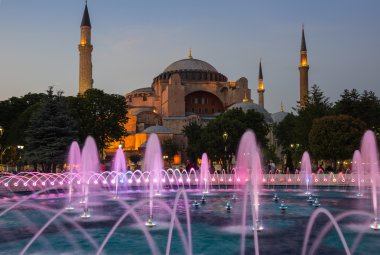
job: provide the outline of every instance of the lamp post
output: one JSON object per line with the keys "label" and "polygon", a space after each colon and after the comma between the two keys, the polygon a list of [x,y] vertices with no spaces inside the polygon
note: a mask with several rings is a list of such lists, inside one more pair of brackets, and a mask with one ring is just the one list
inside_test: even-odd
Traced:
{"label": "lamp post", "polygon": [[170,167],[170,163],[168,159],[169,158],[168,155],[163,155],[164,165],[165,163],[165,162],[169,164],[169,168]]}
{"label": "lamp post", "polygon": [[22,163],[21,159],[22,161],[22,151],[24,148],[24,146],[22,145],[17,145],[17,147],[20,151],[19,161],[20,163],[20,169],[21,167]]}
{"label": "lamp post", "polygon": [[298,154],[298,150],[300,146],[300,144],[296,143],[298,144],[292,144],[290,145],[292,153],[292,157],[294,164],[295,162],[294,167],[297,168],[298,164],[297,164],[299,156]]}
{"label": "lamp post", "polygon": [[22,151],[24,148],[24,146],[22,145],[17,145],[17,147],[20,151],[20,155],[19,158],[21,161],[22,155]]}
{"label": "lamp post", "polygon": [[[226,168],[228,168],[227,165],[227,145],[228,133],[225,131],[222,136],[224,141],[225,147],[225,152],[226,164]],[[225,169],[226,171],[229,169]]]}

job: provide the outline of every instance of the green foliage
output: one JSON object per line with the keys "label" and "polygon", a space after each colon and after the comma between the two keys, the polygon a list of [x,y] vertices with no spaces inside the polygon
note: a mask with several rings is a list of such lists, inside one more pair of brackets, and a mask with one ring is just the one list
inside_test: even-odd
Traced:
{"label": "green foliage", "polygon": [[286,152],[290,147],[290,145],[295,143],[296,139],[296,135],[294,131],[296,127],[296,120],[297,116],[293,115],[295,114],[290,113],[279,123],[275,125],[274,126],[273,130],[274,134],[278,141],[278,144],[282,146],[283,149],[283,153],[287,153]]}
{"label": "green foliage", "polygon": [[187,138],[187,147],[186,152],[188,157],[191,162],[196,162],[197,158],[200,158],[203,151],[202,148],[201,136],[202,132],[202,126],[196,122],[192,121],[194,122],[191,122],[183,128],[182,132]]}
{"label": "green foliage", "polygon": [[170,166],[173,160],[174,156],[178,153],[179,149],[179,147],[177,143],[172,139],[165,139],[162,144],[162,151],[163,155],[169,156],[168,157],[168,161]]}
{"label": "green foliage", "polygon": [[77,133],[75,128],[76,124],[72,117],[70,115],[61,92],[56,95],[53,94],[53,88],[49,87],[47,94],[47,98],[41,103],[40,107],[35,110],[30,119],[29,125],[25,133],[25,149],[24,160],[31,164],[40,164],[45,171],[55,170],[56,165],[63,164],[65,159],[69,145],[76,139]]}
{"label": "green foliage", "polygon": [[25,132],[28,128],[31,117],[34,113],[34,112],[38,111],[41,106],[41,103],[37,103],[30,106],[23,112],[18,116],[16,120],[13,121],[11,126],[10,127],[10,131],[12,132],[8,132],[5,143],[12,146],[22,145],[25,144]]}
{"label": "green foliage", "polygon": [[93,136],[97,144],[99,151],[101,152],[111,144],[112,142],[119,141],[122,137],[128,135],[125,126],[128,120],[126,116],[127,112],[127,105],[124,97],[120,95],[106,93],[101,90],[95,89],[91,89],[86,91],[83,95],[78,95],[78,97],[70,97],[66,99],[79,125],[79,137],[81,142],[83,143],[88,135]]}
{"label": "green foliage", "polygon": [[6,100],[0,102],[0,125],[3,128],[4,132],[0,139],[0,151],[2,162],[10,163],[15,161],[18,157],[17,153],[9,153],[14,150],[15,145],[24,144],[24,132],[28,125],[30,116],[34,110],[36,110],[32,108],[37,106],[45,97],[46,99],[46,94],[35,94],[29,93],[21,97],[12,97]]}
{"label": "green foliage", "polygon": [[312,127],[313,121],[318,118],[332,114],[332,105],[329,100],[320,89],[317,85],[313,85],[309,94],[306,101],[305,107],[298,106],[296,110],[298,114],[297,118],[295,120],[295,127],[293,131],[293,134],[295,141],[293,142],[300,145],[300,149],[305,150],[309,149],[309,142],[308,135]]}
{"label": "green foliage", "polygon": [[312,128],[309,135],[310,149],[314,157],[321,159],[347,159],[351,157],[355,149],[359,147],[360,140],[365,128],[366,124],[362,121],[346,115],[333,115],[320,118],[314,120]]}
{"label": "green foliage", "polygon": [[141,162],[142,156],[140,154],[132,154],[129,158],[129,159],[132,163],[137,164],[140,160]]}
{"label": "green foliage", "polygon": [[138,167],[138,162],[140,162],[142,158],[143,157],[139,154],[132,154],[129,158],[130,161],[135,165],[135,169],[139,168]]}
{"label": "green foliage", "polygon": [[345,114],[361,120],[366,123],[366,128],[375,130],[380,128],[380,102],[378,98],[372,91],[365,91],[361,94],[355,89],[350,90],[344,90],[340,100],[335,103],[334,110],[335,114]]}
{"label": "green foliage", "polygon": [[[238,144],[242,135],[247,129],[251,129],[256,133],[257,139],[261,146],[261,147],[266,148],[268,142],[266,136],[269,131],[268,125],[265,123],[263,115],[252,110],[247,111],[246,113],[241,109],[231,109],[220,115],[215,119],[211,121],[203,128],[199,125],[195,123],[191,123],[184,128],[184,133],[188,139],[188,152],[192,152],[191,156],[200,157],[203,152],[206,152],[211,161],[223,161],[223,169],[227,169],[227,164],[231,164],[232,155],[235,155]],[[223,135],[226,131],[228,138],[224,140]],[[195,162],[196,158],[191,160]]]}

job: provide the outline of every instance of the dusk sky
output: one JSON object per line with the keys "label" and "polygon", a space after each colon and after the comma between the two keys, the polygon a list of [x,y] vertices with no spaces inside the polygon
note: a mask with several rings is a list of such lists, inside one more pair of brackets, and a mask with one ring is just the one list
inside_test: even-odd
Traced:
{"label": "dusk sky", "polygon": [[[174,61],[187,57],[190,47],[194,57],[208,62],[232,82],[243,76],[248,79],[253,99],[257,102],[257,79],[259,61],[262,57],[265,91],[265,106],[269,112],[280,111],[280,101],[284,102],[285,110],[289,112],[299,98],[299,73],[298,69],[302,22],[304,23],[310,68],[309,73],[309,85],[317,84],[332,101],[336,100],[345,88],[352,88],[372,90],[380,97],[380,0],[348,1],[344,0],[307,1],[303,0],[281,1],[268,1],[194,0],[190,1],[170,0],[161,1],[89,0],[88,5],[92,24],[93,64],[94,87],[109,93],[125,94],[137,88],[150,86],[153,78]],[[0,0],[0,101],[13,96],[21,96],[29,92],[44,92],[50,85],[54,85],[56,90],[63,90],[66,95],[75,95],[78,91],[78,79],[80,26],[85,2],[81,0]]]}

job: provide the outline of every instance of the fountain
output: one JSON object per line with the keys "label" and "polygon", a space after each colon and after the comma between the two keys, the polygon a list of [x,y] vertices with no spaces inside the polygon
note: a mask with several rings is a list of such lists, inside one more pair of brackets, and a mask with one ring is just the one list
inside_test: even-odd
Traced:
{"label": "fountain", "polygon": [[308,203],[311,204],[315,201],[315,200],[312,195],[309,195],[308,199],[307,200]]}
{"label": "fountain", "polygon": [[[149,138],[143,170],[127,171],[122,150],[117,150],[111,171],[99,172],[98,154],[94,140],[88,137],[81,157],[79,147],[76,143],[71,146],[66,173],[1,173],[0,186],[4,195],[0,197],[1,207],[0,217],[1,231],[0,249],[10,254],[39,254],[42,249],[50,254],[65,252],[69,253],[114,254],[120,253],[137,254],[194,254],[204,253],[214,255],[226,250],[242,254],[251,253],[260,254],[300,254],[294,242],[287,244],[287,240],[302,240],[301,226],[305,226],[309,217],[305,212],[312,213],[304,238],[305,242],[302,254],[338,254],[342,252],[342,243],[346,254],[376,254],[379,248],[377,242],[378,232],[366,235],[365,246],[360,240],[369,227],[375,230],[380,228],[377,203],[378,175],[378,163],[376,154],[368,156],[370,152],[376,151],[376,143],[371,136],[364,136],[361,151],[363,164],[360,164],[359,152],[355,152],[353,159],[353,172],[336,175],[321,172],[313,177],[310,170],[308,192],[312,181],[316,183],[314,189],[331,182],[331,189],[341,185],[356,186],[360,180],[359,192],[363,194],[364,186],[371,186],[373,196],[371,206],[361,202],[364,211],[357,211],[357,199],[352,199],[357,190],[337,188],[330,198],[328,192],[321,192],[324,206],[330,210],[338,198],[346,201],[334,209],[334,217],[322,206],[316,196],[308,195],[308,201],[315,209],[305,208],[305,198],[300,199],[297,184],[306,182],[306,176],[302,167],[302,177],[288,173],[270,177],[262,175],[260,152],[253,132],[249,131],[242,137],[237,156],[237,164],[232,173],[211,174],[202,170],[199,179],[195,170],[169,169],[164,171],[158,138],[154,135]],[[71,191],[76,185],[82,188],[83,212],[79,212],[82,218],[93,217],[87,222],[78,222],[76,210],[66,213],[67,207],[75,204],[75,197]],[[319,213],[327,216],[317,221],[319,233],[311,245],[307,245],[312,229],[313,223]],[[329,242],[326,246],[322,240],[324,235],[336,239],[336,233],[329,233],[330,225],[335,227],[341,242]],[[261,214],[265,219],[265,226],[271,230],[263,234],[274,238],[260,238],[258,233],[264,229]],[[276,191],[261,189],[261,182],[276,186]],[[362,215],[341,223],[346,227],[339,229],[338,222],[351,215]],[[279,215],[284,224],[275,225],[271,215]],[[207,245],[202,241],[211,239],[218,243],[217,247]],[[125,191],[125,199],[109,201]],[[159,218],[160,231],[150,231],[155,225]],[[131,241],[126,244],[120,234],[127,234]],[[167,238],[161,238],[165,228],[170,228]],[[149,205],[149,217],[140,213]],[[17,192],[25,190],[34,191],[30,196]],[[247,236],[253,236],[253,244],[246,244]],[[206,200],[206,193],[213,189],[213,196]],[[279,240],[284,245],[274,246],[273,239]],[[347,240],[341,231],[345,229],[349,229]],[[185,237],[182,220],[186,217]],[[215,223],[222,216],[229,220]],[[232,200],[236,194],[240,195],[238,201]],[[202,235],[191,236],[191,230]],[[286,202],[292,201],[291,212]],[[150,194],[146,199],[140,194]],[[60,202],[69,200],[66,206]],[[239,244],[236,234],[241,235]],[[349,248],[347,241],[353,241]],[[164,191],[163,183],[168,187]],[[161,193],[160,199],[155,198]],[[170,223],[164,223],[166,218]],[[359,234],[352,236],[355,231]]]}
{"label": "fountain", "polygon": [[230,212],[232,208],[232,206],[230,202],[231,201],[227,201],[225,208],[226,208],[227,212]]}
{"label": "fountain", "polygon": [[200,204],[198,201],[194,201],[192,205],[197,209],[199,208]]}
{"label": "fountain", "polygon": [[364,171],[362,162],[361,155],[360,151],[356,150],[354,153],[352,161],[352,174],[355,175],[356,175],[356,181],[358,189],[358,193],[355,195],[358,197],[362,197],[363,195],[361,188],[362,184],[362,179],[364,175]]}
{"label": "fountain", "polygon": [[208,162],[208,158],[206,153],[203,153],[202,156],[200,171],[201,175],[201,185],[203,193],[204,194],[210,193],[209,192],[209,185],[210,176]]}
{"label": "fountain", "polygon": [[72,205],[73,182],[74,176],[77,173],[81,171],[81,167],[82,163],[80,148],[78,143],[74,141],[71,145],[70,148],[68,156],[68,163],[67,170],[69,174],[69,178],[68,195],[68,203],[66,207],[66,210],[70,211],[75,209]]}
{"label": "fountain", "polygon": [[[251,207],[252,219],[254,234],[255,254],[259,254],[258,234],[257,232],[263,230],[263,226],[259,218],[259,190],[263,179],[262,172],[259,147],[258,149],[255,134],[251,130],[247,130],[243,135],[240,141],[237,157],[237,165],[236,170],[239,178],[245,182],[245,194],[243,202],[242,231],[242,233],[245,233],[246,219],[246,211],[248,198],[248,194],[251,200]],[[242,234],[241,243],[241,253],[244,249],[245,235]]]}
{"label": "fountain", "polygon": [[301,162],[301,175],[306,185],[306,190],[305,194],[308,195],[312,194],[311,193],[310,186],[312,183],[312,178],[311,163],[309,154],[306,150],[303,154]]}
{"label": "fountain", "polygon": [[319,203],[319,199],[317,198],[315,198],[314,202],[311,204],[315,207],[319,207],[322,205]]}
{"label": "fountain", "polygon": [[285,201],[282,200],[280,204],[279,209],[284,212],[285,211],[286,211],[288,207],[286,206]]}
{"label": "fountain", "polygon": [[126,171],[127,169],[127,167],[123,149],[122,148],[118,148],[116,152],[113,160],[113,164],[112,169],[115,174],[114,180],[115,182],[115,194],[114,199],[118,199],[119,197],[119,185],[120,181],[119,178],[120,174]]}
{"label": "fountain", "polygon": [[205,194],[203,194],[201,200],[202,205],[205,205],[206,203],[206,199]]}
{"label": "fountain", "polygon": [[371,228],[375,230],[379,230],[380,228],[378,205],[379,187],[379,174],[378,155],[377,142],[375,134],[371,131],[366,131],[362,139],[360,153],[361,153],[362,161],[364,172],[370,175],[371,179],[372,200],[374,215],[374,220],[372,224],[371,223]]}
{"label": "fountain", "polygon": [[86,140],[82,152],[82,176],[83,206],[83,214],[80,216],[83,218],[90,218],[91,216],[89,212],[88,204],[89,192],[89,187],[91,174],[99,171],[99,160],[97,147],[94,139],[90,136],[86,138]]}
{"label": "fountain", "polygon": [[149,217],[147,223],[146,221],[146,226],[151,228],[157,225],[153,220],[153,200],[155,195],[158,196],[161,194],[162,188],[162,178],[161,173],[163,170],[163,165],[161,149],[160,142],[156,134],[151,134],[148,140],[144,160],[144,166],[143,168],[145,172],[149,171],[150,175],[149,174],[150,179],[149,184]]}

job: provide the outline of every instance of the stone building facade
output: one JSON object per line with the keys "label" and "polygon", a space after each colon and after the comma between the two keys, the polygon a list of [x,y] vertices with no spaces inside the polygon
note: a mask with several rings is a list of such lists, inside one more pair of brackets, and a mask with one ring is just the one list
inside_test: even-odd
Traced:
{"label": "stone building facade", "polygon": [[[261,60],[259,66],[257,91],[259,104],[254,103],[251,97],[251,91],[246,78],[242,77],[235,81],[229,81],[227,77],[210,64],[202,60],[193,58],[191,50],[188,57],[174,62],[166,67],[161,73],[154,77],[151,85],[130,92],[125,95],[128,106],[128,116],[129,120],[126,126],[129,135],[120,141],[114,143],[105,153],[112,155],[121,144],[128,153],[143,153],[144,147],[150,134],[157,133],[161,141],[168,138],[175,139],[184,153],[186,140],[182,132],[184,126],[194,121],[202,124],[206,124],[220,114],[229,109],[236,108],[241,108],[245,111],[252,109],[262,114],[266,122],[270,125],[281,122],[287,115],[282,106],[280,112],[270,114],[264,107],[264,95],[265,91]],[[91,42],[91,23],[88,8],[86,3],[81,25],[81,37],[79,47],[80,58],[79,65],[79,94],[83,94],[87,90],[93,88],[92,67],[92,56],[93,46]],[[299,71],[300,71],[300,99],[301,107],[305,102],[305,98],[308,94],[308,75],[309,65],[307,61],[307,55],[305,35],[303,26],[302,31]],[[273,133],[271,131],[268,137],[271,143],[280,151]],[[177,164],[181,162],[183,153],[174,159]]]}

